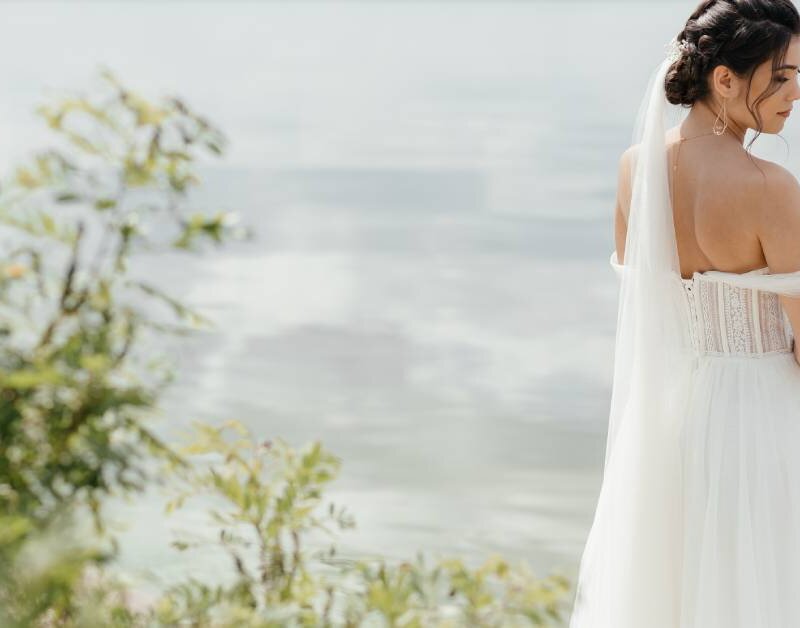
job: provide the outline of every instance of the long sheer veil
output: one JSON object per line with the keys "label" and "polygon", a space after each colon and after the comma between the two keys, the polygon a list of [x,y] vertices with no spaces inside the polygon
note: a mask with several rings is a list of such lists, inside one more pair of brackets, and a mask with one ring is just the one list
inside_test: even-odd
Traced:
{"label": "long sheer veil", "polygon": [[672,58],[668,55],[651,74],[633,132],[632,192],[623,264],[618,264],[614,253],[610,262],[619,270],[620,284],[613,382],[603,479],[595,516],[583,553],[570,628],[675,628],[678,624],[682,538],[680,456],[681,406],[686,400],[693,357],[686,308],[679,279],[680,270],[669,190],[665,134],[668,119],[678,123],[687,110],[667,102],[663,83]]}

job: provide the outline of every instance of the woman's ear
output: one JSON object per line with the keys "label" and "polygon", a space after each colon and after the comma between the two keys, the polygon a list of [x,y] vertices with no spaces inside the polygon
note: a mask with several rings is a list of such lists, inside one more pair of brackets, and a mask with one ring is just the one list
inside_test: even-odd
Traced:
{"label": "woman's ear", "polygon": [[741,80],[730,68],[724,65],[718,65],[712,71],[710,75],[711,87],[712,92],[725,99],[738,98],[741,87]]}

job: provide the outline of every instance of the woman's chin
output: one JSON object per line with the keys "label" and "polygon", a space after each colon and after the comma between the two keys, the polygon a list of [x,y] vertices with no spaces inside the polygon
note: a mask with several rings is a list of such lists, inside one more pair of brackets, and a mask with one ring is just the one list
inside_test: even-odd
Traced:
{"label": "woman's chin", "polygon": [[780,115],[775,115],[775,123],[771,124],[769,128],[765,128],[762,132],[770,134],[775,134],[779,133],[783,130],[788,118]]}

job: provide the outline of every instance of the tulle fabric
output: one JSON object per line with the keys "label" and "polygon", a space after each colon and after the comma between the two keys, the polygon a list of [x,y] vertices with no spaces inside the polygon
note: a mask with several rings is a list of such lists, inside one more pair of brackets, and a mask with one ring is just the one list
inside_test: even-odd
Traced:
{"label": "tulle fabric", "polygon": [[[754,355],[703,355],[686,350],[682,369],[672,372],[663,387],[677,396],[671,400],[669,428],[656,430],[643,425],[636,431],[632,419],[614,437],[614,456],[608,459],[594,522],[584,551],[570,628],[797,628],[800,624],[800,368],[791,351]],[[722,282],[742,288],[800,298],[800,272],[772,273],[765,268],[740,274],[721,271],[698,273],[702,280]],[[675,467],[656,467],[639,457],[638,469],[650,469],[650,478],[659,478],[654,469],[665,472],[652,492],[635,504],[636,494],[624,495],[622,489],[638,485],[621,475],[634,467],[635,455],[674,448],[675,458],[664,454],[656,463],[675,463]],[[649,535],[629,536],[626,547],[615,525],[645,508],[666,516],[667,525],[649,529]],[[624,284],[632,269],[617,262],[613,251],[609,261]],[[680,274],[672,274],[672,294],[683,295]],[[628,560],[624,568],[616,559],[619,551],[642,558]],[[646,388],[629,391],[627,398],[645,399]],[[665,570],[649,579],[655,565]],[[651,587],[658,578],[667,588]],[[622,529],[637,531],[637,526],[629,523]],[[643,579],[634,583],[633,573],[639,573]],[[656,551],[645,543],[660,543]],[[650,504],[665,497],[657,508]],[[693,324],[684,318],[687,331]],[[672,560],[665,558],[668,547]]]}
{"label": "tulle fabric", "polygon": [[760,357],[699,356],[692,377],[680,439],[683,497],[683,539],[679,621],[674,628],[795,628],[800,625],[800,405],[800,369],[791,352],[767,354]]}

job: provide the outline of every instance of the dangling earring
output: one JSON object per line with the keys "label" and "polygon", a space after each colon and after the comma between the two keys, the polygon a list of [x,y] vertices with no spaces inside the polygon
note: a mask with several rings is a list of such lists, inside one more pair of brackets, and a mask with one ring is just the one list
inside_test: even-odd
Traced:
{"label": "dangling earring", "polygon": [[[718,113],[712,128],[714,134],[719,136],[723,134],[727,128],[727,126],[726,101],[727,100],[723,99],[723,104],[719,114]],[[718,123],[721,112],[724,119],[724,123],[721,129],[718,130]]]}

